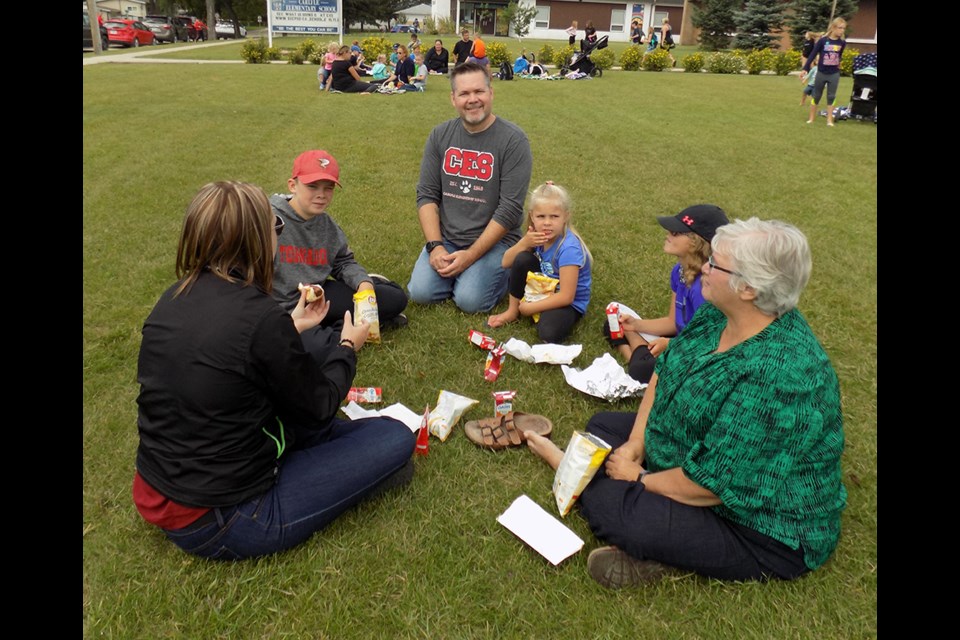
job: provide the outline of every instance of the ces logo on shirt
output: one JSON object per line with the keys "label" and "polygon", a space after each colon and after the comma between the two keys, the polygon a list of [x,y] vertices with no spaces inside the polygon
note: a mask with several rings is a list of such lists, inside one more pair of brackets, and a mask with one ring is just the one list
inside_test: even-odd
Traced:
{"label": "ces logo on shirt", "polygon": [[490,153],[450,147],[445,151],[443,166],[443,170],[445,174],[484,181],[490,180],[493,174],[494,156]]}

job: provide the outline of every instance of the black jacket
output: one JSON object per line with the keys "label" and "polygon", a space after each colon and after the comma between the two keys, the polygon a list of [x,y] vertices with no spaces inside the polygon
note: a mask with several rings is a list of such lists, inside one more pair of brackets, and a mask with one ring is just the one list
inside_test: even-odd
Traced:
{"label": "black jacket", "polygon": [[321,366],[304,349],[291,317],[270,296],[255,287],[228,282],[210,273],[203,273],[188,292],[174,298],[175,285],[163,294],[143,326],[137,378],[141,388],[137,401],[140,442],[135,465],[145,480],[162,494],[180,504],[197,507],[226,507],[260,495],[274,483],[279,464],[278,449],[284,444],[289,449],[295,437],[290,425],[325,431],[347,393],[356,372],[356,356],[350,347],[336,347]]}

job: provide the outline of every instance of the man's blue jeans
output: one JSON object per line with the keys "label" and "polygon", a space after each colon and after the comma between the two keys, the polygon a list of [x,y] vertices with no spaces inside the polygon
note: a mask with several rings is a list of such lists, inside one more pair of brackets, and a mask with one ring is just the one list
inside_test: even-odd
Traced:
{"label": "man's blue jeans", "polygon": [[[428,254],[422,250],[415,265],[407,287],[412,301],[419,304],[428,304],[437,303],[452,298],[457,307],[468,313],[489,311],[504,297],[508,284],[508,271],[501,266],[504,254],[510,245],[508,241],[502,241],[493,246],[487,253],[456,277],[452,278],[445,278],[439,275],[430,264]],[[450,254],[462,248],[444,240],[444,246]]]}
{"label": "man's blue jeans", "polygon": [[294,449],[281,457],[276,484],[259,497],[237,505],[212,510],[213,518],[206,517],[181,529],[164,531],[168,538],[187,552],[212,559],[235,560],[271,554],[296,546],[362,500],[410,461],[417,438],[407,426],[391,418],[370,418],[353,421],[334,419],[329,437],[325,438],[314,432],[298,429]]}

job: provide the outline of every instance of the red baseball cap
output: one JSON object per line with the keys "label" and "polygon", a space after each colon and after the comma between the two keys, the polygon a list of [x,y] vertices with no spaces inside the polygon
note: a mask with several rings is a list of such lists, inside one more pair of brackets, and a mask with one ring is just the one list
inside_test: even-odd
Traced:
{"label": "red baseball cap", "polygon": [[328,152],[321,150],[310,150],[302,153],[295,159],[291,178],[299,179],[302,183],[308,184],[321,180],[329,180],[342,187],[339,181],[339,167],[337,162]]}

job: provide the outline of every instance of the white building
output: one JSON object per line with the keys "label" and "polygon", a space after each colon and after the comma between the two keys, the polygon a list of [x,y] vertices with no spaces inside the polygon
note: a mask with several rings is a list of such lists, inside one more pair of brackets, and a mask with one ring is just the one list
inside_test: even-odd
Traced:
{"label": "white building", "polygon": [[[629,41],[631,21],[635,18],[642,19],[644,34],[651,25],[658,31],[664,17],[669,17],[675,41],[679,42],[683,20],[684,0],[662,0],[658,2],[631,3],[620,1],[595,0],[591,1],[567,0],[519,0],[520,4],[537,6],[538,12],[528,37],[548,39],[563,39],[567,37],[566,30],[575,19],[578,23],[578,39],[583,38],[583,29],[590,20],[600,36],[607,35],[611,41]],[[504,36],[513,35],[501,14],[508,4],[508,0],[492,0],[481,2],[459,0],[432,0],[431,15],[435,18],[454,18],[460,26],[478,30],[483,34]]]}

